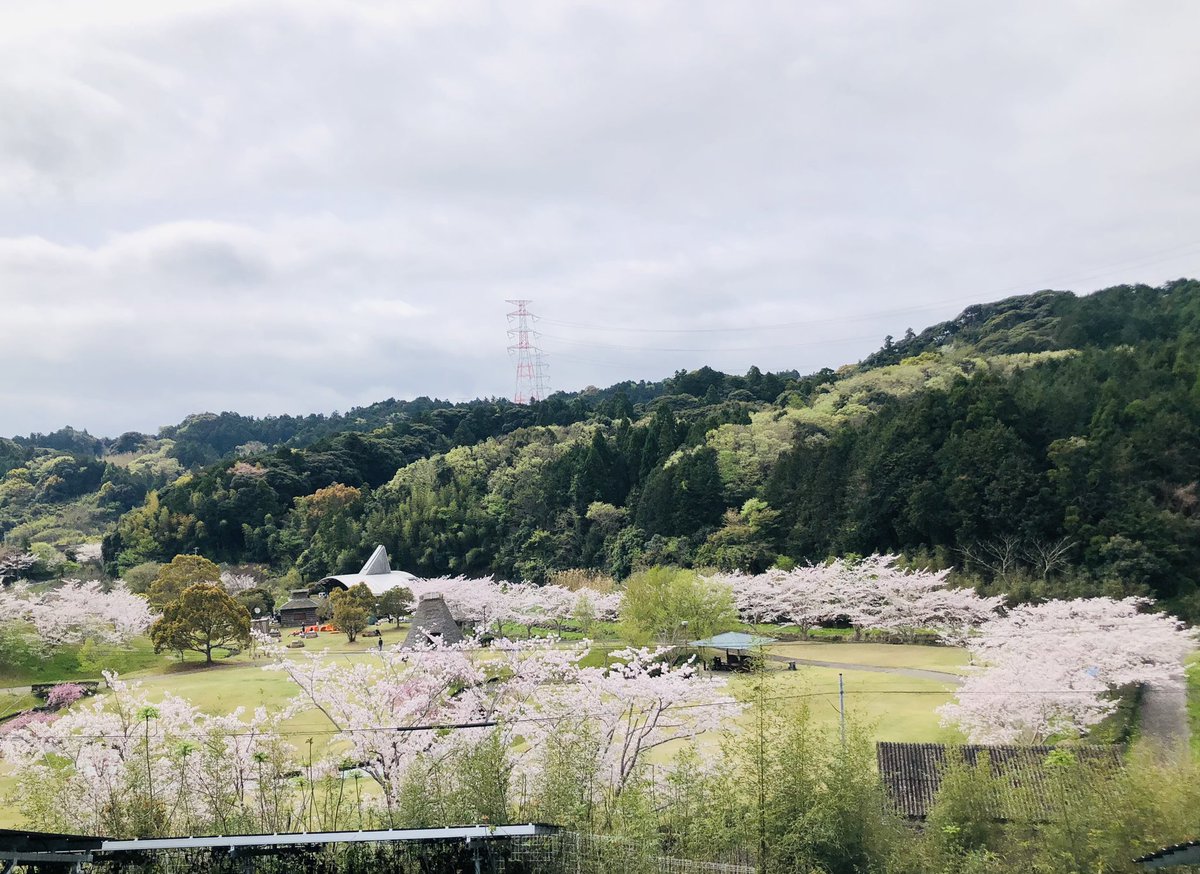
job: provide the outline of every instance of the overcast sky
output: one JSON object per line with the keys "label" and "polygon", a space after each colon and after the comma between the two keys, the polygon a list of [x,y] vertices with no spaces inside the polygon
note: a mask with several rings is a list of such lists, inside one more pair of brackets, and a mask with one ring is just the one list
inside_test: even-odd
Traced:
{"label": "overcast sky", "polygon": [[512,395],[505,298],[532,298],[555,390],[663,377],[680,368],[814,370],[858,360],[891,335],[949,318],[968,304],[1049,287],[1085,292],[1116,283],[1200,276],[1200,61],[1200,2],[731,2],[724,0],[474,3],[323,0],[47,1],[0,4],[0,435],[75,426],[103,435],[150,429],[203,410],[258,414],[341,410],[389,397]]}

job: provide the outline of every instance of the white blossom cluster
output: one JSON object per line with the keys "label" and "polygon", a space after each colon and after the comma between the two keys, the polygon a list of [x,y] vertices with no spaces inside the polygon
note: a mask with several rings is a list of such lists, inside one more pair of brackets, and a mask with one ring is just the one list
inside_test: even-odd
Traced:
{"label": "white blossom cluster", "polygon": [[8,621],[28,622],[33,626],[41,643],[51,647],[81,643],[89,639],[112,645],[123,645],[147,630],[153,618],[145,598],[130,592],[120,580],[107,592],[98,581],[85,582],[67,579],[60,586],[37,593],[27,585],[19,584],[0,591],[0,610]]}
{"label": "white blossom cluster", "polygon": [[1100,597],[1018,606],[986,624],[966,644],[980,670],[959,688],[955,701],[940,708],[944,723],[957,725],[977,743],[1039,742],[1057,736],[1080,734],[1112,712],[1116,706],[1108,692],[1133,684],[1159,685],[1180,681],[1184,659],[1196,646],[1196,635],[1172,616],[1149,612],[1150,602],[1140,598],[1115,599]]}

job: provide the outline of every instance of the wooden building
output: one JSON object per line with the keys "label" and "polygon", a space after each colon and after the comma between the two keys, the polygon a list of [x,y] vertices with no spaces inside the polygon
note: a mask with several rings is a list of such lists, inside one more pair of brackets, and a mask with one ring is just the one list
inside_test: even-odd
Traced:
{"label": "wooden building", "polygon": [[308,589],[297,589],[291,591],[291,599],[279,608],[280,623],[281,627],[296,627],[317,624],[318,620],[317,614],[318,604],[308,596]]}

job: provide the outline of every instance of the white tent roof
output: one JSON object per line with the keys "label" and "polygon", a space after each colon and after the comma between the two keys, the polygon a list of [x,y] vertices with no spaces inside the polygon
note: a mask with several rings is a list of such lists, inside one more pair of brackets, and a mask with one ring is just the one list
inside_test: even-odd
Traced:
{"label": "white tent roof", "polygon": [[408,587],[419,578],[407,572],[391,570],[389,558],[384,545],[378,545],[360,571],[356,574],[345,574],[326,577],[319,581],[317,586],[334,580],[348,588],[363,582],[374,595],[378,596],[395,587]]}

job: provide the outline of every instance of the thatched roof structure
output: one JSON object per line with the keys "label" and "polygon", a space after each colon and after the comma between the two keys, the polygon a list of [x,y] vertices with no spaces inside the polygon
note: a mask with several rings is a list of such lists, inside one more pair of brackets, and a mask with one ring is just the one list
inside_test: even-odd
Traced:
{"label": "thatched roof structure", "polygon": [[318,604],[309,597],[306,589],[297,589],[291,591],[289,600],[277,609],[281,614],[285,611],[317,609]]}
{"label": "thatched roof structure", "polygon": [[1098,771],[1115,771],[1121,767],[1121,748],[1112,746],[1082,746],[950,745],[934,743],[903,743],[881,742],[876,744],[878,769],[891,807],[898,814],[910,819],[924,820],[935,803],[945,768],[955,760],[972,769],[983,761],[987,762],[990,773],[1000,781],[1001,787],[990,814],[997,821],[1045,822],[1054,818],[1054,768],[1048,763],[1056,750],[1071,754],[1079,766]]}
{"label": "thatched roof structure", "polygon": [[426,594],[421,597],[413,616],[410,627],[403,646],[410,647],[425,645],[436,639],[443,644],[452,644],[465,640],[461,630],[455,621],[442,595],[438,594]]}

